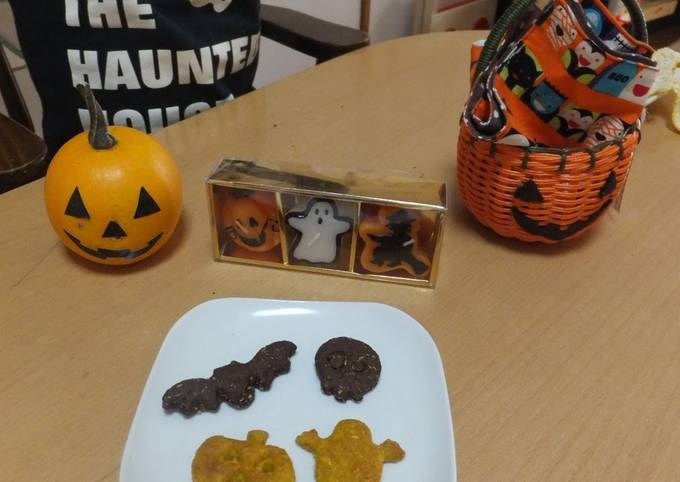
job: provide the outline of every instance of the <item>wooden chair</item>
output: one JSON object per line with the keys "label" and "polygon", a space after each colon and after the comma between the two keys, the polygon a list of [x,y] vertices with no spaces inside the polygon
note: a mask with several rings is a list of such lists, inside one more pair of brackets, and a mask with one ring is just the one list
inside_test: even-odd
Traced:
{"label": "wooden chair", "polygon": [[0,194],[14,188],[27,183],[43,175],[46,167],[44,162],[47,150],[45,143],[33,131],[33,126],[29,113],[17,84],[3,47],[0,44],[0,91],[11,119],[0,113]]}
{"label": "wooden chair", "polygon": [[313,57],[320,63],[368,45],[370,36],[364,31],[328,22],[290,9],[268,5],[261,5],[262,35],[276,42]]}
{"label": "wooden chair", "polygon": [[[45,156],[46,150],[44,142],[33,133],[34,128],[29,113],[1,44],[0,45],[0,92],[5,102],[10,119],[0,114],[0,193],[31,181],[44,174],[46,167]],[[268,5],[261,5],[262,35],[276,42],[313,57],[320,63],[368,45],[369,37],[366,32],[325,21],[290,9]]]}

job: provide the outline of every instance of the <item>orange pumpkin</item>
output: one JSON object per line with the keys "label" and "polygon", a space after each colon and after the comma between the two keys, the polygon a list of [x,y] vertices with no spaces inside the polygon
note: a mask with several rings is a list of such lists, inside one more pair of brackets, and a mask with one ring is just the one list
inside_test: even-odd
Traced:
{"label": "orange pumpkin", "polygon": [[78,134],[60,149],[50,164],[45,181],[45,201],[51,224],[66,246],[79,255],[94,262],[110,265],[124,265],[139,261],[158,251],[172,235],[180,217],[182,200],[181,179],[175,163],[167,151],[150,136],[128,127],[107,127],[102,111],[88,86],[78,86],[90,111],[91,125],[90,132]]}

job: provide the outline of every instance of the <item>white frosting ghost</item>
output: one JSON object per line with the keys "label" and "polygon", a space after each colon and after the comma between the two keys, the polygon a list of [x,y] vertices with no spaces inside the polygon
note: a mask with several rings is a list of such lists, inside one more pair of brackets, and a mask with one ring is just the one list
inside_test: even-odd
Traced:
{"label": "white frosting ghost", "polygon": [[232,0],[189,0],[193,7],[200,8],[211,3],[215,12],[220,13],[226,10],[232,2]]}
{"label": "white frosting ghost", "polygon": [[352,224],[348,218],[337,217],[335,203],[328,201],[315,199],[311,201],[306,210],[299,213],[290,213],[287,217],[288,224],[302,234],[294,250],[293,257],[297,260],[302,260],[314,263],[333,263],[337,256],[338,236],[350,230]]}

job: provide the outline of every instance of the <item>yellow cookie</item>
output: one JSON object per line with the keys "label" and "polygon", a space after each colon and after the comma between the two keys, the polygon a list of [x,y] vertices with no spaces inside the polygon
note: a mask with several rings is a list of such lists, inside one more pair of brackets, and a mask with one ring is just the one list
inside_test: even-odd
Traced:
{"label": "yellow cookie", "polygon": [[406,452],[395,442],[388,440],[379,445],[373,443],[370,429],[364,424],[357,420],[343,420],[337,424],[332,434],[326,439],[320,438],[316,430],[307,431],[297,437],[296,442],[305,449],[315,454],[316,462],[315,476],[317,482],[379,482],[382,475],[382,470],[384,462],[398,462],[404,458]]}
{"label": "yellow cookie", "polygon": [[268,438],[268,432],[255,430],[248,433],[247,441],[235,440],[220,436],[214,436],[207,439],[198,449],[192,463],[192,476],[193,482],[295,482],[295,475],[291,460],[285,450],[275,446],[265,445]]}

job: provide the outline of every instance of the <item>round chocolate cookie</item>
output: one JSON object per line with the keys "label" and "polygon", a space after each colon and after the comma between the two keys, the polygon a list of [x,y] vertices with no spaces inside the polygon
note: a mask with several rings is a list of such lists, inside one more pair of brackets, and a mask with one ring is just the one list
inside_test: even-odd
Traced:
{"label": "round chocolate cookie", "polygon": [[358,340],[346,337],[338,337],[325,342],[318,350],[315,357],[316,371],[320,381],[322,390],[326,395],[334,395],[335,399],[341,402],[345,402],[350,399],[358,402],[362,400],[364,395],[372,390],[377,385],[381,371],[381,364],[378,354],[368,345]]}

